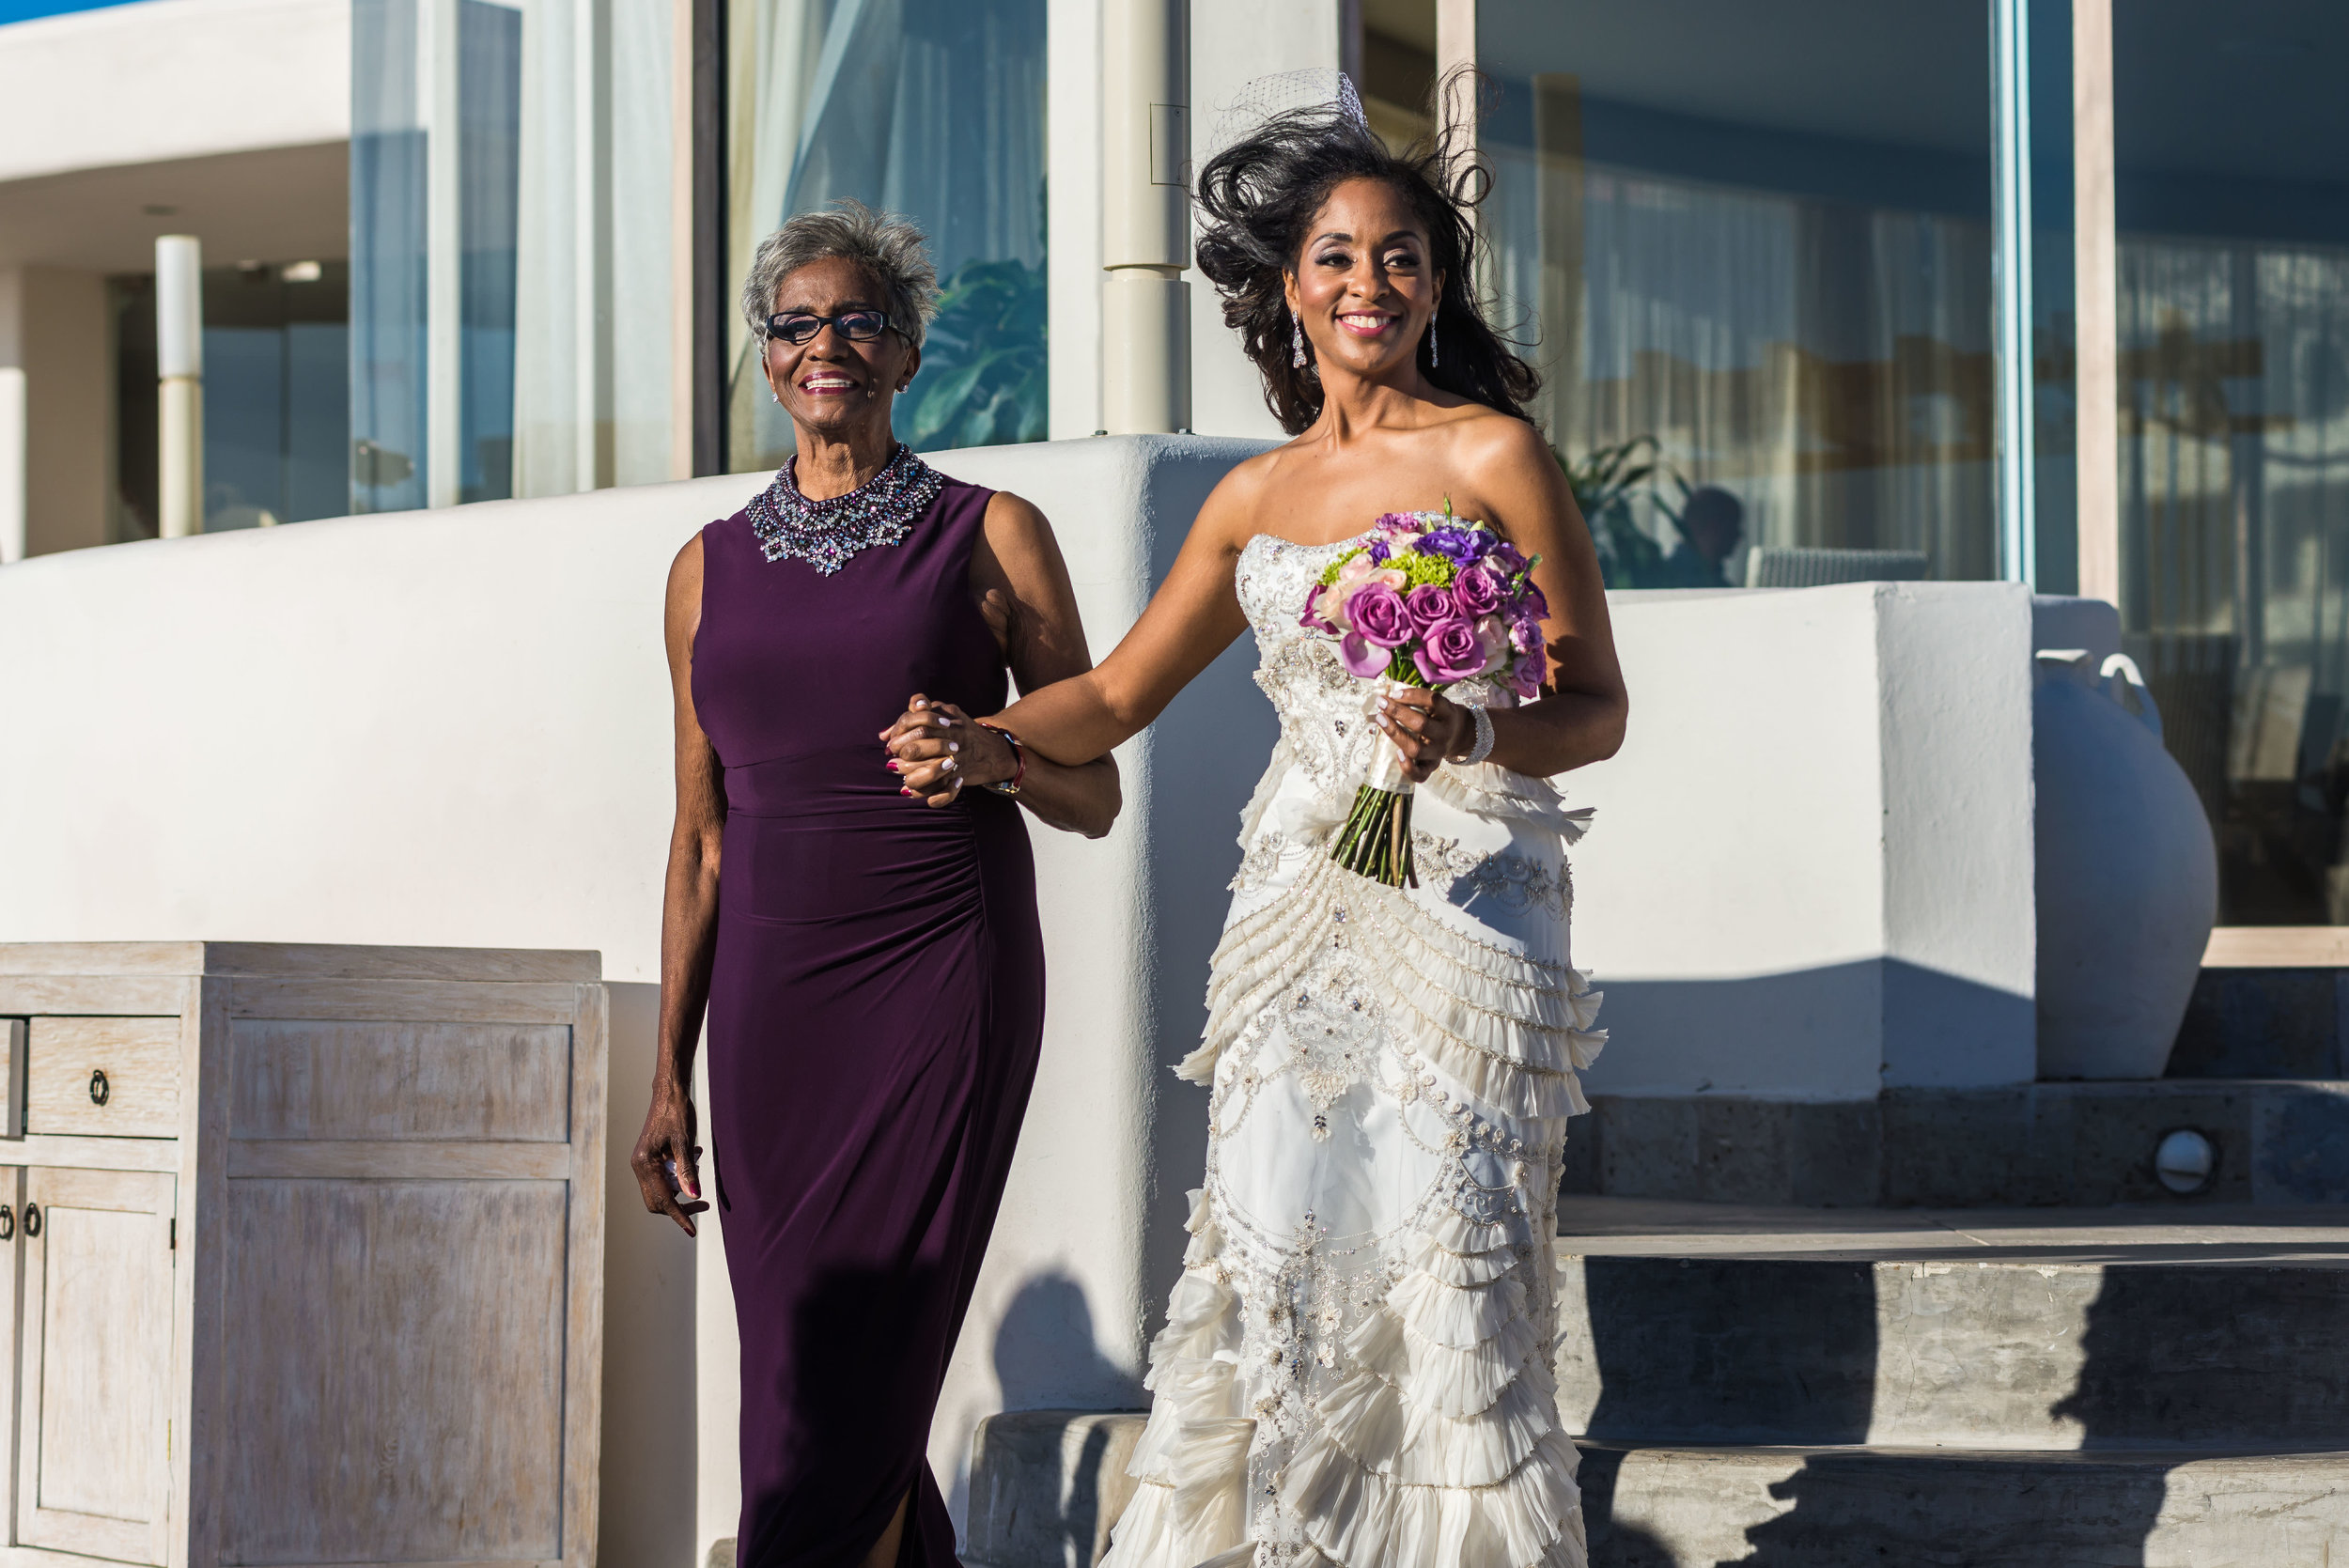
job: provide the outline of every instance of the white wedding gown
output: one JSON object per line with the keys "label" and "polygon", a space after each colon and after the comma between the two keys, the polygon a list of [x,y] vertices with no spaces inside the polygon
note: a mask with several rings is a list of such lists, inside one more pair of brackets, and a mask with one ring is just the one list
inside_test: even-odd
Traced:
{"label": "white wedding gown", "polygon": [[1153,1409],[1129,1470],[1140,1483],[1103,1568],[1584,1568],[1575,1450],[1556,1420],[1552,1366],[1555,1199],[1567,1116],[1586,1109],[1576,1076],[1605,1040],[1592,1026],[1600,998],[1568,964],[1568,845],[1582,831],[1552,785],[1487,765],[1442,768],[1413,798],[1417,890],[1393,890],[1338,868],[1326,853],[1382,737],[1368,722],[1367,683],[1346,674],[1330,641],[1297,625],[1310,582],[1348,542],[1311,548],[1259,535],[1240,554],[1236,585],[1262,653],[1257,679],[1279,711],[1283,735],[1243,818],[1244,858],[1210,980],[1206,1036],[1178,1071],[1211,1087],[1206,1180],[1193,1196],[1186,1265],[1150,1354]]}

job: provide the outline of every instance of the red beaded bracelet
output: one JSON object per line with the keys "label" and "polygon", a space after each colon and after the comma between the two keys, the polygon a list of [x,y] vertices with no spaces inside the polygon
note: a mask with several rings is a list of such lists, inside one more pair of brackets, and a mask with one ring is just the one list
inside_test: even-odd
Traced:
{"label": "red beaded bracelet", "polygon": [[1024,748],[1015,734],[1003,725],[985,720],[973,720],[973,723],[1003,736],[1010,746],[1015,759],[1015,772],[1010,780],[991,783],[983,786],[997,793],[1007,796],[1017,796],[1024,780],[1025,767]]}

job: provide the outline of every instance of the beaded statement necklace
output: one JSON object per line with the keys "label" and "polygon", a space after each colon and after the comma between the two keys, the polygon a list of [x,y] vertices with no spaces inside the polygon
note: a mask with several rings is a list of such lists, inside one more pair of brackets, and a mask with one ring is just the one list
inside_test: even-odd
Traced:
{"label": "beaded statement necklace", "polygon": [[863,486],[837,497],[811,501],[800,492],[794,474],[795,458],[786,460],[769,488],[750,502],[746,510],[765,560],[771,563],[786,558],[803,559],[822,575],[831,576],[866,548],[901,544],[922,513],[940,493],[944,480],[909,447],[900,443],[883,468]]}

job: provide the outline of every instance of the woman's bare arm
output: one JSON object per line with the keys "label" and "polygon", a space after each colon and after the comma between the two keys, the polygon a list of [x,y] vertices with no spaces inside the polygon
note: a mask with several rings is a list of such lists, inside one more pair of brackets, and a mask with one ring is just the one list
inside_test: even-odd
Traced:
{"label": "woman's bare arm", "polygon": [[1063,763],[1080,763],[1100,756],[1153,722],[1174,697],[1248,628],[1232,580],[1236,557],[1246,541],[1254,508],[1257,471],[1248,463],[1221,482],[1204,505],[1170,572],[1131,630],[1098,667],[1024,695],[1001,717],[1034,752]]}
{"label": "woman's bare arm", "polygon": [[[972,565],[972,585],[1019,691],[1030,691],[1082,675],[1093,667],[1071,582],[1049,522],[1034,505],[1006,491],[991,499]],[[882,735],[909,789],[939,807],[952,802],[956,779],[970,787],[1009,780],[1019,770],[1009,743],[959,709],[915,692],[905,714]],[[1070,767],[1028,747],[1018,800],[1041,820],[1053,827],[1096,838],[1109,832],[1123,801],[1114,760],[1105,755]]]}
{"label": "woman's bare arm", "polygon": [[[716,936],[718,883],[725,809],[722,767],[695,714],[692,691],[692,648],[700,616],[703,567],[702,542],[698,534],[677,555],[668,580],[663,634],[672,676],[675,726],[676,814],[664,881],[657,1053],[651,1104],[630,1159],[647,1209],[672,1217],[690,1235],[696,1232],[691,1216],[708,1207],[700,1198],[695,1114],[691,1096],[692,1068],[708,1000]],[[670,1187],[663,1162],[674,1162],[683,1198]]]}

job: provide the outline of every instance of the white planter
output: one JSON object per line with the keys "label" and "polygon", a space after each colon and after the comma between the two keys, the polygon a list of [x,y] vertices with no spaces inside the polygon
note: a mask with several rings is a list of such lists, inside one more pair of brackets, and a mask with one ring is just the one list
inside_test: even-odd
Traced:
{"label": "white planter", "polygon": [[2033,702],[2036,869],[2038,1069],[2044,1079],[2140,1079],[2162,1076],[2216,917],[2217,862],[2207,820],[2188,779],[2161,744],[2159,716],[2134,663],[2118,653],[2105,660],[2100,673],[2085,650],[2039,651]]}

